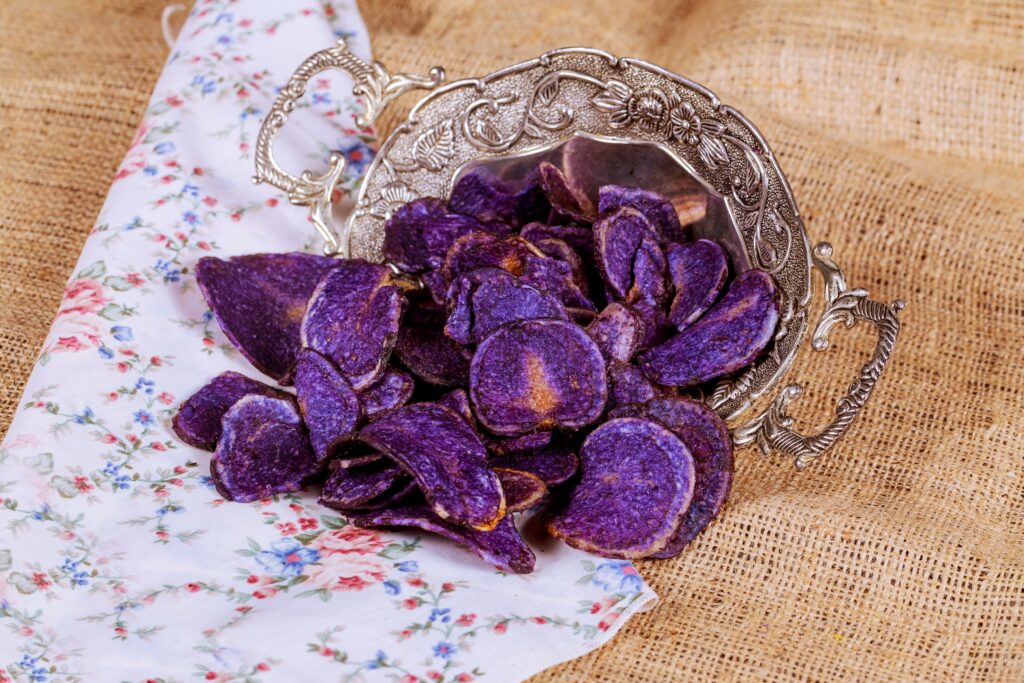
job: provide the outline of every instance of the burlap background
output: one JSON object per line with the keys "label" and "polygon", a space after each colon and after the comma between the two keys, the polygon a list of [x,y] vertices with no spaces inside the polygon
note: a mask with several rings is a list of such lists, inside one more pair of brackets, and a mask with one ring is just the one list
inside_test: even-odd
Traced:
{"label": "burlap background", "polygon": [[[774,146],[796,193],[813,239],[829,239],[852,281],[884,299],[907,298],[906,328],[894,363],[863,418],[832,455],[803,474],[748,449],[740,452],[735,490],[724,516],[678,560],[642,565],[663,600],[655,612],[634,618],[608,647],[539,676],[543,681],[794,680],[1024,681],[1024,362],[1024,7],[1014,0],[967,2],[754,1],[622,1],[600,6],[577,2],[367,1],[362,6],[379,57],[395,68],[420,71],[441,62],[453,76],[476,74],[560,45],[587,44],[656,61],[702,81],[755,120]],[[0,7],[0,427],[6,427],[80,248],[144,107],[166,52],[157,22],[164,2],[132,0],[6,0]],[[838,333],[838,348],[803,359],[794,374],[811,387],[800,414],[823,419],[871,345],[868,333]]]}

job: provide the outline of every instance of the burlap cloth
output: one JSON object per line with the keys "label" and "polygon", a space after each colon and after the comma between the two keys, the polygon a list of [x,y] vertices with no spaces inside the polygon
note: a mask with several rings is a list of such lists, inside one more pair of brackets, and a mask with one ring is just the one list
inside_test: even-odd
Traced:
{"label": "burlap cloth", "polygon": [[[724,515],[681,558],[641,566],[663,601],[654,612],[634,618],[609,646],[537,677],[550,681],[787,680],[1024,681],[1024,361],[1024,4],[1008,0],[971,3],[915,2],[619,1],[602,7],[575,2],[406,2],[375,0],[362,5],[378,57],[396,69],[422,71],[439,62],[454,76],[477,74],[560,45],[591,45],[656,61],[703,82],[754,120],[770,140],[795,191],[812,240],[829,239],[852,282],[884,299],[907,298],[904,333],[893,364],[861,420],[834,453],[802,474],[749,448],[739,452],[736,485]],[[0,7],[0,424],[5,430],[75,259],[137,124],[167,52],[158,29],[162,3],[133,0],[6,0]],[[824,420],[873,343],[868,332],[839,332],[828,353],[804,353],[792,374],[810,388],[795,411],[812,425]]]}

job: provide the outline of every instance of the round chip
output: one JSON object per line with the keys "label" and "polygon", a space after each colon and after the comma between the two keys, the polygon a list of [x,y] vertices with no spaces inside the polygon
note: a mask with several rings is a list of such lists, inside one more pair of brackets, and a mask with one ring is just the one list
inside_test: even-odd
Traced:
{"label": "round chip", "polygon": [[494,471],[500,481],[506,501],[507,511],[511,513],[524,511],[536,506],[548,495],[547,485],[536,475],[525,471],[500,467],[496,467]]}
{"label": "round chip", "polygon": [[344,264],[342,260],[301,253],[255,254],[233,257],[227,260],[211,257],[200,258],[195,269],[197,284],[225,335],[252,365],[281,384],[290,384],[297,354],[301,345],[300,329],[307,302],[324,275]]}
{"label": "round chip", "polygon": [[303,349],[299,354],[295,376],[295,385],[299,408],[309,433],[309,439],[319,462],[323,463],[332,455],[335,448],[352,437],[360,420],[361,414],[359,398],[348,382],[331,361],[312,349]]}
{"label": "round chip", "polygon": [[639,355],[640,365],[647,377],[660,384],[682,387],[692,386],[726,374],[749,364],[772,341],[779,318],[779,295],[772,277],[761,270],[747,270],[733,281],[725,295],[698,321],[664,343]]}
{"label": "round chip", "polygon": [[646,238],[656,244],[656,236],[651,225],[644,215],[635,209],[625,206],[610,214],[604,215],[594,224],[595,254],[595,261],[610,292],[618,299],[626,299],[634,282],[634,263],[638,251]]}
{"label": "round chip", "polygon": [[702,239],[692,243],[672,244],[665,251],[671,277],[676,293],[669,310],[668,319],[677,329],[681,330],[698,320],[714,303],[725,284],[728,276],[728,260],[724,249],[716,242]]}
{"label": "round chip", "polygon": [[586,268],[580,255],[573,247],[563,240],[555,238],[542,238],[533,242],[536,247],[548,257],[557,260],[566,262],[570,266],[574,281],[584,293],[589,285]]}
{"label": "round chip", "polygon": [[434,403],[420,403],[402,407],[363,428],[358,435],[360,440],[392,459],[412,476],[423,492],[431,508],[438,516],[455,524],[486,530],[493,528],[505,513],[505,503],[498,480],[488,466],[486,450],[477,435],[462,417],[450,409]]}
{"label": "round chip", "polygon": [[320,469],[303,426],[301,416],[293,401],[258,395],[249,395],[239,400],[223,417],[223,432],[211,461],[211,475],[218,492],[227,499],[239,502],[251,502],[274,495],[298,490],[306,480]]}
{"label": "round chip", "polygon": [[400,325],[407,302],[403,292],[391,283],[391,271],[383,266],[358,260],[347,260],[327,274],[311,296],[301,328],[303,346],[311,348],[329,358],[357,391],[371,385],[384,370],[397,339]]}
{"label": "round chip", "polygon": [[372,384],[359,392],[359,400],[362,406],[363,414],[366,419],[372,420],[394,410],[408,402],[414,390],[414,380],[406,373],[395,368],[387,368],[381,376]]}
{"label": "round chip", "polygon": [[523,574],[532,572],[535,566],[536,558],[517,530],[511,516],[504,516],[491,531],[481,531],[458,526],[437,516],[429,507],[421,505],[410,505],[399,508],[385,509],[360,515],[348,515],[349,520],[357,526],[373,528],[378,527],[412,527],[435,533],[468,549],[499,570],[512,573]]}
{"label": "round chip", "polygon": [[293,400],[290,394],[233,371],[228,371],[219,375],[201,388],[180,405],[172,421],[172,426],[176,434],[189,445],[210,451],[215,449],[222,432],[222,417],[239,399],[251,394],[256,394],[289,400]]}
{"label": "round chip", "polygon": [[665,196],[640,188],[628,188],[616,185],[606,185],[599,188],[598,201],[598,209],[601,214],[611,213],[626,205],[637,210],[645,216],[653,228],[661,243],[682,241],[684,235],[677,211],[671,202]]}
{"label": "round chip", "polygon": [[626,406],[612,412],[615,417],[640,417],[660,423],[678,436],[691,452],[695,466],[695,482],[692,502],[681,524],[666,547],[651,556],[658,558],[674,557],[686,546],[718,515],[730,492],[733,477],[734,463],[732,440],[727,426],[721,418],[705,404],[682,397],[654,399],[643,405]]}
{"label": "round chip", "polygon": [[665,427],[647,420],[621,417],[602,424],[589,435],[580,450],[581,476],[560,507],[552,512],[546,522],[547,529],[554,536],[579,549],[608,557],[631,559],[646,557],[665,548],[673,536],[691,501],[694,483],[694,464],[690,453],[681,440]]}
{"label": "round chip", "polygon": [[470,395],[478,420],[494,434],[513,436],[556,427],[577,428],[593,423],[601,416],[607,396],[607,384],[605,362],[596,344],[579,326],[567,321],[547,319],[515,322],[498,329],[478,346],[470,371]]}

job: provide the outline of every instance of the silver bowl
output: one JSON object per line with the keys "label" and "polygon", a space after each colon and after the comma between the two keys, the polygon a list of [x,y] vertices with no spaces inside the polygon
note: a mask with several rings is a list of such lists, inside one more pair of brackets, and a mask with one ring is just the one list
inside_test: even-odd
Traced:
{"label": "silver bowl", "polygon": [[[866,289],[849,288],[827,242],[811,247],[792,193],[769,146],[753,124],[703,86],[649,62],[587,48],[562,48],[482,77],[448,82],[439,66],[427,76],[392,74],[381,63],[364,63],[341,42],[306,59],[280,93],[257,138],[255,182],[267,182],[287,192],[292,203],[309,207],[312,221],[325,242],[325,254],[381,261],[384,223],[396,207],[421,196],[447,197],[459,175],[482,165],[505,177],[517,177],[543,159],[569,170],[595,198],[599,185],[611,183],[648,188],[668,196],[682,213],[695,200],[707,203],[706,215],[690,228],[695,236],[716,239],[728,250],[734,271],[758,267],[774,275],[782,295],[782,318],[769,352],[741,372],[710,387],[703,399],[729,423],[736,445],[756,442],[764,453],[779,451],[793,456],[801,469],[834,445],[863,408],[892,353],[900,327],[901,299],[888,304],[870,299]],[[291,175],[275,162],[272,142],[314,75],[330,68],[349,73],[365,107],[358,123],[368,125],[396,98],[414,88],[428,91],[384,142],[362,181],[354,212],[336,231],[333,226],[332,195],[345,170],[344,156],[333,154],[327,173]],[[774,395],[810,328],[811,269],[818,268],[824,280],[824,308],[813,329],[810,346],[818,351],[828,348],[830,330],[839,323],[851,328],[859,319],[876,325],[878,336],[874,352],[835,407],[835,419],[821,431],[809,436],[794,431],[786,406],[802,392],[800,384],[787,384]]]}

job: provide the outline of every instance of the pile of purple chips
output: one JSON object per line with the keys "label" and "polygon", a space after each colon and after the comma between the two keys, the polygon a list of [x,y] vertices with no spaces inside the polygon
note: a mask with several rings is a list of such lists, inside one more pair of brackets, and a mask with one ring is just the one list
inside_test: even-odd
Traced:
{"label": "pile of purple chips", "polygon": [[[320,502],[364,527],[417,527],[459,542],[504,572],[532,572],[536,558],[517,530],[512,513],[543,506],[547,532],[580,549],[615,558],[674,557],[718,514],[730,490],[734,461],[729,432],[717,414],[685,393],[749,365],[770,344],[779,319],[779,297],[772,277],[754,269],[731,276],[726,252],[714,241],[693,240],[669,199],[643,189],[604,185],[595,203],[558,168],[544,162],[526,179],[508,182],[479,169],[460,178],[448,201],[421,198],[399,208],[386,224],[384,258],[400,272],[380,264],[295,253],[200,259],[196,272],[200,288],[227,337],[256,368],[293,392],[227,371],[183,403],[173,421],[177,434],[190,445],[214,451],[210,470],[218,491],[227,499],[248,502],[315,484],[322,485]],[[702,218],[688,205],[688,219]]]}

